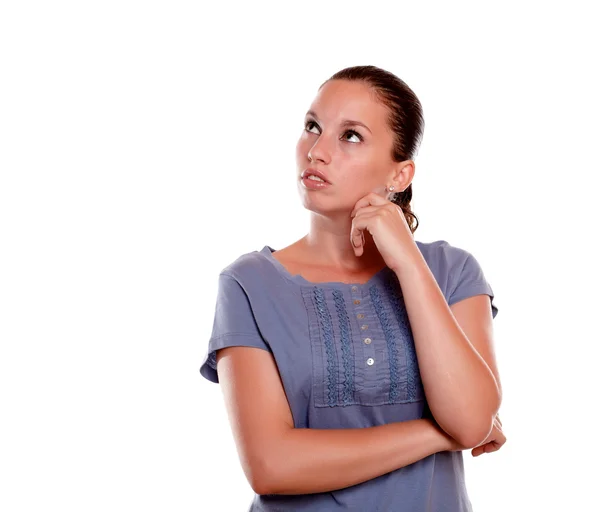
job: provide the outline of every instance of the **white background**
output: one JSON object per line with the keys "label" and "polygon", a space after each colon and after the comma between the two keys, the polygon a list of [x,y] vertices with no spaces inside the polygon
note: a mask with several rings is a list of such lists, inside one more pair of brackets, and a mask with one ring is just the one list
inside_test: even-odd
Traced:
{"label": "white background", "polygon": [[219,387],[198,374],[212,326],[218,271],[242,254],[269,245],[279,249],[306,234],[308,217],[296,193],[294,147],[303,127],[303,117],[321,83],[342,67],[375,64],[400,76],[416,93],[424,106],[425,134],[416,162],[413,208],[421,222],[415,238],[425,242],[444,239],[475,254],[496,294],[495,340],[504,393],[501,415],[508,441],[500,451],[473,459],[464,452],[468,491],[475,511],[591,510],[598,506],[596,433],[598,320],[598,144],[599,128],[598,29],[591,2],[295,2],[238,2],[201,6],[200,1],[2,2],[0,9],[0,483],[0,508],[4,511],[46,510],[79,511],[246,511],[253,494],[240,468]]}

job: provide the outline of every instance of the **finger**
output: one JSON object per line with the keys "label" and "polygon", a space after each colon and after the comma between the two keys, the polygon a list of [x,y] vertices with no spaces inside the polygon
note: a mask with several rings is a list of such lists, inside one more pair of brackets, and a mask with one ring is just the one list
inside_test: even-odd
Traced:
{"label": "finger", "polygon": [[488,453],[499,450],[505,443],[506,442],[506,438],[500,431],[500,434],[492,441],[491,441],[485,445],[485,452]]}
{"label": "finger", "polygon": [[359,256],[363,253],[363,247],[365,243],[364,239],[363,230],[353,229],[351,232],[351,242],[353,246],[356,255]]}
{"label": "finger", "polygon": [[495,442],[491,442],[486,445],[485,446],[485,453],[491,453],[497,451],[500,447],[501,446],[497,443]]}
{"label": "finger", "polygon": [[481,446],[474,448],[471,453],[473,457],[476,457],[482,454],[483,452],[482,446]]}
{"label": "finger", "polygon": [[362,221],[359,226],[356,220],[353,220],[350,232],[350,238],[355,254],[357,257],[362,255],[365,242],[363,230],[365,229],[366,225]]}
{"label": "finger", "polygon": [[386,204],[391,202],[377,194],[372,192],[358,200],[353,209],[351,215],[353,215],[356,210],[363,207],[373,205],[373,206]]}
{"label": "finger", "polygon": [[352,224],[350,237],[356,257],[361,256],[363,252],[363,247],[365,243],[364,234],[364,227],[361,223],[362,227],[358,227],[356,220],[359,216],[363,220],[365,214],[371,214],[377,211],[380,206],[366,206],[352,212],[351,216],[355,219]]}
{"label": "finger", "polygon": [[382,207],[379,205],[375,205],[371,206],[366,206],[356,209],[355,208],[351,214],[352,219],[353,218],[365,213],[372,213],[377,211]]}
{"label": "finger", "polygon": [[472,450],[472,454],[474,457],[479,456],[485,453],[488,453],[499,450],[499,446],[495,446],[496,442],[492,441],[477,447]]}
{"label": "finger", "polygon": [[351,242],[355,250],[355,254],[359,257],[362,253],[362,249],[365,243],[364,234],[364,230],[369,230],[370,224],[377,215],[378,214],[366,212],[358,216],[353,219],[350,234]]}

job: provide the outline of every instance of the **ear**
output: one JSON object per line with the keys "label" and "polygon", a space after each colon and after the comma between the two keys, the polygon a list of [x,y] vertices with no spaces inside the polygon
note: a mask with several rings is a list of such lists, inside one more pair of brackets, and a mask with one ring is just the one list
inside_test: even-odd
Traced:
{"label": "ear", "polygon": [[411,183],[413,179],[415,171],[415,164],[413,160],[407,160],[395,163],[390,179],[389,184],[393,185],[395,188],[394,192],[399,192],[405,190]]}

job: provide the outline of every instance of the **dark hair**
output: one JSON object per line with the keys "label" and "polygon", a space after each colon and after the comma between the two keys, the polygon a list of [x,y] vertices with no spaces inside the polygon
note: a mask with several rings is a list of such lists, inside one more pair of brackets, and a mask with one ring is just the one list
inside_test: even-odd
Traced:
{"label": "dark hair", "polygon": [[[392,160],[398,162],[414,159],[422,140],[424,127],[424,121],[421,103],[415,94],[404,81],[392,73],[372,65],[349,67],[337,72],[321,85],[319,89],[329,81],[336,80],[362,81],[371,87],[376,97],[389,111],[388,124],[394,135],[394,141],[392,149]],[[417,216],[412,212],[410,204],[412,197],[412,183],[402,192],[395,193],[392,197],[392,201],[399,206],[402,210],[412,233],[416,231],[419,224]]]}

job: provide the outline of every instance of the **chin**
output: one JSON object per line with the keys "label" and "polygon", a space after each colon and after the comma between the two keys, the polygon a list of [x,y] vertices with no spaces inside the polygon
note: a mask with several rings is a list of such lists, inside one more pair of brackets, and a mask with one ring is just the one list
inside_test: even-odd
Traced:
{"label": "chin", "polygon": [[352,207],[341,204],[336,199],[331,197],[319,196],[305,191],[300,197],[302,205],[305,209],[316,214],[331,217],[342,214],[349,215],[351,211]]}

